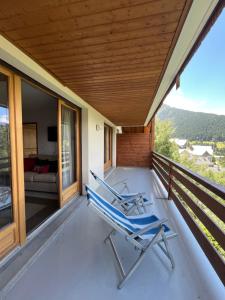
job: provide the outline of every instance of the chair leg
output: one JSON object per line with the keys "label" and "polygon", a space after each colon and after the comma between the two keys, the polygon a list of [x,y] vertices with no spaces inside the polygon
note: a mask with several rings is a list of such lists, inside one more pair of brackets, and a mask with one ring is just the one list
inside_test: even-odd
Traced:
{"label": "chair leg", "polygon": [[138,267],[142,261],[147,252],[154,244],[155,240],[162,234],[163,228],[160,228],[159,232],[156,234],[146,248],[142,250],[139,256],[135,262],[130,269],[123,278],[118,285],[118,289],[121,289],[129,278],[131,277],[134,272]]}
{"label": "chair leg", "polygon": [[109,234],[108,234],[104,240],[104,242],[105,244],[110,237],[115,231],[115,229],[112,229]]}
{"label": "chair leg", "polygon": [[124,286],[126,282],[132,275],[138,267],[143,259],[146,253],[146,251],[143,251],[142,249],[142,251],[138,258],[132,266],[131,268],[123,278],[118,285],[118,289],[120,289]]}
{"label": "chair leg", "polygon": [[162,235],[162,237],[164,245],[165,245],[166,250],[166,252],[159,243],[159,245],[162,251],[163,249],[164,251],[163,251],[169,259],[171,263],[172,269],[176,268],[175,267],[175,262],[170,250],[168,242],[165,234],[163,230]]}

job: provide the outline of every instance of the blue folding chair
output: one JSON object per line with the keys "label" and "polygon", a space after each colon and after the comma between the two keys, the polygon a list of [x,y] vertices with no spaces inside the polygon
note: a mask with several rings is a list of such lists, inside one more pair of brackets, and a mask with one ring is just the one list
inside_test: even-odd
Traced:
{"label": "blue folding chair", "polygon": [[117,200],[117,202],[124,210],[126,214],[131,214],[136,208],[139,213],[140,214],[146,212],[146,206],[148,205],[152,205],[151,201],[144,197],[143,198],[144,193],[139,193],[141,192],[135,193],[130,193],[124,194],[126,193],[120,193],[113,188],[105,181],[98,177],[94,172],[90,170],[90,172],[96,181],[107,190],[115,197],[111,204],[114,204]]}
{"label": "blue folding chair", "polygon": [[[154,215],[149,215],[127,216],[107,201],[88,186],[86,186],[87,198],[89,202],[89,206],[94,209],[97,214],[113,227],[113,229],[105,239],[105,243],[108,239],[113,250],[122,278],[118,285],[118,288],[122,288],[128,279],[140,264],[146,254],[154,245],[158,245],[162,251],[170,261],[173,269],[175,266],[174,259],[169,249],[168,240],[177,236],[177,234],[171,231],[169,227],[165,225],[166,219],[160,219]],[[139,256],[127,272],[125,270],[122,264],[112,237],[112,235],[116,230],[127,238],[125,239],[136,247],[134,248],[140,250]]]}

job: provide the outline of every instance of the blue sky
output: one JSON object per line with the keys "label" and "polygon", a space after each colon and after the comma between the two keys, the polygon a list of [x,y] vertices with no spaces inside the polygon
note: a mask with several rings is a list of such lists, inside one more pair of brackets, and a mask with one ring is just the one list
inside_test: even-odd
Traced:
{"label": "blue sky", "polygon": [[185,69],[181,76],[181,87],[177,90],[173,89],[165,102],[170,105],[176,107],[190,110],[207,112],[225,115],[225,8],[214,25]]}

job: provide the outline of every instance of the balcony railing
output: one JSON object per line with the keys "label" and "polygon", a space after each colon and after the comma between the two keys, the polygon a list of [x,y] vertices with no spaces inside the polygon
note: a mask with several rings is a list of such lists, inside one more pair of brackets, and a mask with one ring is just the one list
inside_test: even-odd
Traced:
{"label": "balcony railing", "polygon": [[160,154],[153,152],[152,159],[153,168],[164,186],[168,192],[168,200],[172,199],[188,225],[206,255],[223,283],[225,285],[225,205],[225,188],[215,184],[203,177],[191,171]]}

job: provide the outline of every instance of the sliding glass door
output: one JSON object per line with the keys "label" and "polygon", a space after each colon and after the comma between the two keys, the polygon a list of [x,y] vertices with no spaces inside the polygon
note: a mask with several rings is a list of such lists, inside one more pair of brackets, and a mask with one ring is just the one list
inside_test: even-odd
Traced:
{"label": "sliding glass door", "polygon": [[16,140],[16,111],[17,109],[14,96],[14,80],[12,73],[0,66],[0,258],[19,243],[19,231],[18,194],[18,187],[17,156],[16,147],[17,149]]}
{"label": "sliding glass door", "polygon": [[[27,133],[24,126],[24,134],[23,136],[22,108],[21,77],[12,72],[4,67],[0,66],[0,259],[16,246],[26,242],[25,194],[24,191],[24,155],[32,155],[37,153],[37,143],[30,144],[32,134],[36,132],[32,126]],[[80,177],[80,110],[74,106],[68,104],[64,101],[58,99],[58,176],[56,182],[59,190],[60,204],[61,207],[79,191],[81,184]],[[23,137],[27,138],[28,142],[23,144]]]}
{"label": "sliding glass door", "polygon": [[109,126],[105,124],[104,127],[104,171],[107,171],[112,165],[112,128]]}
{"label": "sliding glass door", "polygon": [[60,176],[59,185],[60,192],[61,206],[62,206],[75,194],[80,191],[80,143],[79,114],[79,110],[74,107],[70,106],[63,101],[59,99],[59,107],[58,111],[59,125],[58,135],[59,143],[59,178]]}

